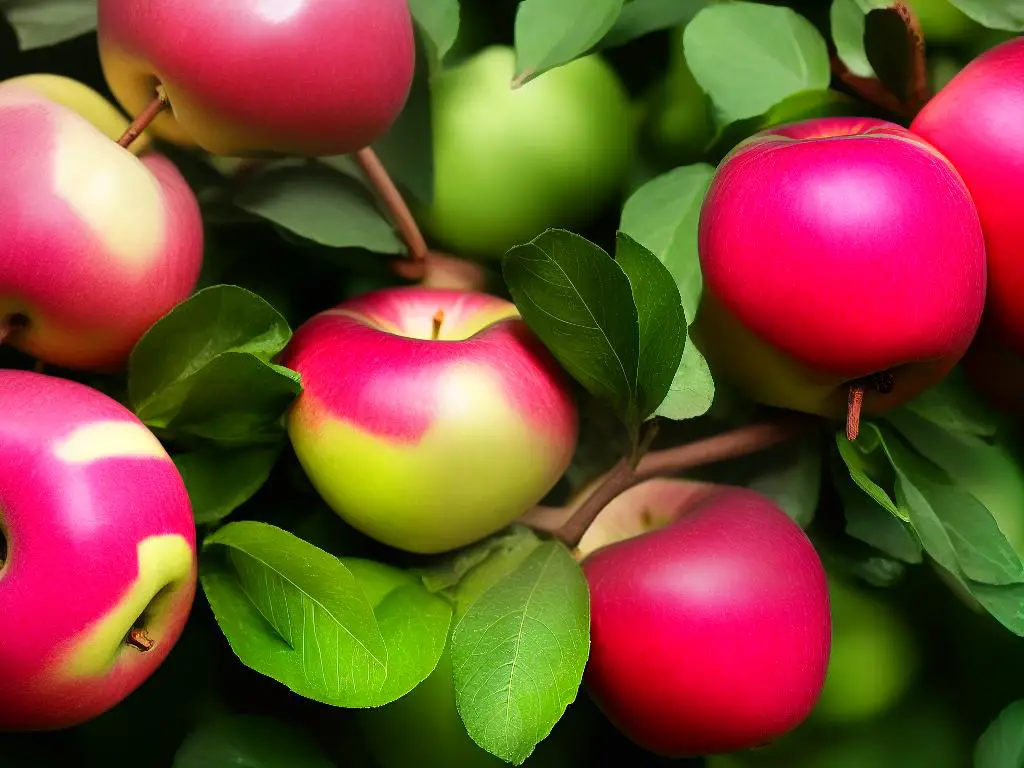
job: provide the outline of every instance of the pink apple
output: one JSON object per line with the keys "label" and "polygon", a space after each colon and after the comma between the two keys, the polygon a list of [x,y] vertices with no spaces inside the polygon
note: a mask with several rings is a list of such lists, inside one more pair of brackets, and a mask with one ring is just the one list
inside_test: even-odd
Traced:
{"label": "pink apple", "polygon": [[698,243],[705,290],[696,321],[695,338],[717,374],[732,381],[751,398],[772,405],[837,417],[845,413],[851,386],[865,385],[864,412],[877,413],[906,402],[944,377],[967,350],[978,327],[986,297],[985,248],[979,217],[966,186],[950,162],[928,143],[897,125],[872,119],[826,117],[762,132],[738,146],[720,165],[702,207]]}
{"label": "pink apple", "polygon": [[1017,38],[995,47],[972,61],[929,102],[913,121],[911,130],[939,149],[956,167],[970,191],[980,215],[987,247],[989,283],[986,330],[1018,356],[1024,355],[1024,260],[1021,256],[1024,239],[1024,130],[1024,38]]}
{"label": "pink apple", "polygon": [[301,374],[304,390],[291,411],[288,426],[293,446],[312,483],[334,511],[355,528],[388,545],[419,553],[436,553],[469,544],[506,526],[536,503],[556,484],[571,460],[577,440],[577,415],[566,375],[507,301],[487,294],[409,287],[375,291],[314,317],[299,329],[281,361]]}
{"label": "pink apple", "polygon": [[710,489],[676,480],[674,496],[666,480],[632,489],[623,502],[668,525],[597,549],[582,562],[591,594],[591,651],[584,678],[588,691],[607,717],[640,747],[671,758],[745,750],[771,741],[799,725],[810,713],[823,689],[830,653],[831,623],[826,575],[816,551],[802,530],[769,499],[748,489],[721,486]]}
{"label": "pink apple", "polygon": [[14,323],[17,330],[4,341],[48,363],[70,368],[104,370],[122,367],[136,342],[153,323],[189,295],[196,284],[203,258],[203,227],[196,198],[174,165],[159,155],[148,154],[141,159],[114,143],[83,116],[44,97],[27,85],[12,82],[0,86],[0,238],[4,252],[0,264],[0,322]]}
{"label": "pink apple", "polygon": [[405,104],[413,79],[415,56],[413,27],[407,0],[233,0],[229,2],[196,2],[192,0],[99,0],[98,27],[101,63],[110,88],[128,112],[138,115],[154,97],[157,84],[163,85],[173,111],[156,119],[153,134],[181,144],[196,144],[215,154],[239,156],[272,153],[322,155],[351,153],[373,143],[391,127]]}
{"label": "pink apple", "polygon": [[[187,492],[175,466],[153,434],[123,406],[82,384],[29,372],[0,370],[0,530],[5,543],[0,571],[0,612],[5,626],[0,651],[0,730],[42,730],[74,726],[111,709],[144,682],[167,657],[186,623],[196,588],[196,533]],[[146,651],[126,641],[132,631],[152,648]]]}

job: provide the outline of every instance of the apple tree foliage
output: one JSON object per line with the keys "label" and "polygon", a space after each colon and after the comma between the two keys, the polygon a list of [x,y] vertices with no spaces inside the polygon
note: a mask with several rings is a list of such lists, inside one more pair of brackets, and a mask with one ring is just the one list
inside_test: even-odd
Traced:
{"label": "apple tree foliage", "polygon": [[[450,646],[455,703],[467,733],[485,751],[510,764],[540,765],[561,737],[581,765],[600,764],[603,749],[623,750],[625,765],[656,765],[600,724],[580,685],[589,650],[588,585],[566,547],[519,525],[443,558],[412,558],[377,545],[343,526],[319,500],[289,451],[283,416],[303,385],[296,374],[274,362],[300,322],[344,298],[399,282],[387,265],[406,248],[351,157],[247,162],[168,150],[200,196],[209,244],[201,289],[151,328],[133,351],[127,375],[83,378],[129,405],[168,447],[189,488],[202,539],[201,594],[190,628],[163,670],[115,712],[52,741],[0,737],[0,765],[69,764],[53,750],[72,749],[73,764],[136,762],[155,749],[150,765],[367,766],[349,711],[384,706],[418,688]],[[652,441],[683,442],[753,420],[757,410],[717,382],[687,334],[703,290],[695,240],[700,207],[717,162],[737,143],[762,128],[812,116],[878,114],[877,95],[897,110],[918,106],[927,77],[921,47],[894,0],[755,2],[694,0],[409,0],[418,30],[418,72],[400,122],[374,147],[410,201],[430,201],[433,187],[430,87],[436,74],[487,41],[514,45],[518,87],[589,52],[601,52],[618,68],[639,103],[664,73],[664,47],[679,39],[689,71],[712,108],[698,163],[678,165],[661,161],[641,147],[629,192],[617,207],[585,230],[549,229],[510,249],[490,277],[580,386],[584,436],[575,463],[552,498],[566,498],[624,455],[637,457]],[[692,476],[749,486],[773,497],[812,537],[829,566],[879,587],[910,584],[907,612],[966,651],[930,654],[937,689],[952,697],[968,731],[979,768],[1024,767],[1023,680],[999,666],[1024,646],[1024,507],[1005,508],[1023,469],[1010,425],[975,398],[956,371],[946,381],[896,412],[866,421],[856,442],[830,427],[759,455],[700,470]],[[0,76],[57,70],[104,88],[95,55],[93,0],[1,0]],[[981,31],[1024,32],[1024,0],[948,0]],[[32,364],[4,350],[5,367]],[[937,572],[950,591],[929,591]],[[588,742],[597,762],[583,763]]]}

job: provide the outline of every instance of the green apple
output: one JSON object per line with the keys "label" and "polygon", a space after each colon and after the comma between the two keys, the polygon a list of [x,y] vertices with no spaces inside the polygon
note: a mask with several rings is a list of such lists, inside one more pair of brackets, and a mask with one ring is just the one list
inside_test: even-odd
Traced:
{"label": "green apple", "polygon": [[829,587],[833,625],[833,645],[824,689],[812,716],[817,720],[838,723],[848,723],[874,718],[891,709],[906,693],[917,670],[917,651],[910,629],[903,617],[890,606],[867,591],[831,577]]}
{"label": "green apple", "polygon": [[509,47],[491,46],[435,78],[432,85],[435,186],[433,203],[416,211],[423,228],[445,247],[465,257],[498,259],[514,245],[527,242],[549,227],[580,227],[624,189],[635,145],[627,92],[613,69],[599,55],[590,55],[545,73],[517,88],[511,86],[516,73],[515,52]]}

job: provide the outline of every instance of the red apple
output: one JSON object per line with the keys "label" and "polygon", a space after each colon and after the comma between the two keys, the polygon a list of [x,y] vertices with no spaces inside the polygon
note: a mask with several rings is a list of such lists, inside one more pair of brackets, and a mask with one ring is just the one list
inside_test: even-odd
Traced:
{"label": "red apple", "polygon": [[299,329],[281,361],[301,374],[304,390],[289,413],[288,429],[293,446],[312,483],[334,511],[355,528],[388,545],[419,553],[436,553],[469,544],[506,526],[536,503],[559,481],[574,453],[578,429],[575,406],[564,371],[522,321],[514,304],[488,294],[405,286],[368,293],[314,317]]}
{"label": "red apple", "polygon": [[203,226],[196,198],[172,162],[154,153],[138,158],[115,143],[80,114],[39,94],[30,84],[15,81],[0,85],[0,235],[4,247],[0,264],[0,322],[13,323],[16,330],[4,341],[48,363],[71,368],[105,370],[122,366],[139,338],[163,315],[190,295],[198,279],[203,257]]}
{"label": "red apple", "polygon": [[762,132],[739,145],[720,165],[702,207],[698,247],[705,287],[694,335],[716,373],[732,381],[752,398],[768,404],[830,416],[844,415],[850,388],[865,387],[864,412],[877,413],[902,404],[943,378],[963,355],[976,333],[986,297],[985,248],[979,217],[967,189],[953,165],[925,141],[897,125],[873,119],[825,117]]}
{"label": "red apple", "polygon": [[153,434],[123,406],[85,385],[30,372],[0,371],[0,539],[0,612],[4,625],[0,654],[0,730],[55,729],[77,725],[114,707],[146,680],[167,657],[186,623],[196,588],[196,533],[187,492],[175,466]]}
{"label": "red apple", "polygon": [[795,728],[810,714],[823,688],[830,653],[831,625],[827,577],[816,551],[802,530],[768,498],[747,489],[726,487],[692,489],[687,482],[677,481],[674,500],[664,483],[636,487],[628,497],[635,510],[649,509],[653,519],[674,520],[664,527],[597,549],[582,562],[591,594],[591,651],[585,675],[586,688],[607,717],[639,746],[664,756],[680,757],[737,751],[765,744]]}
{"label": "red apple", "polygon": [[403,108],[411,87],[415,62],[413,26],[407,0],[233,0],[229,2],[196,2],[192,0],[99,0],[98,29],[101,64],[109,86],[126,110],[138,115],[154,97],[157,84],[163,86],[173,111],[157,118],[151,130],[157,136],[185,145],[198,145],[215,154],[239,156],[278,153],[304,155],[346,154],[368,146],[389,130]]}

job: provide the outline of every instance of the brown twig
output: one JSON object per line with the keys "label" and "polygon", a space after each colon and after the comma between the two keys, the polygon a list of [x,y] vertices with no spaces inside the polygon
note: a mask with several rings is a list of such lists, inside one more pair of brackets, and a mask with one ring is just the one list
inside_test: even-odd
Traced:
{"label": "brown twig", "polygon": [[125,642],[132,647],[139,651],[144,653],[150,651],[155,647],[155,643],[145,630],[140,628],[133,628],[127,636]]}
{"label": "brown twig", "polygon": [[117,142],[120,146],[127,149],[150,125],[158,116],[170,106],[166,95],[162,87],[157,87],[157,94],[145,109],[137,116]]}
{"label": "brown twig", "polygon": [[368,147],[356,152],[356,159],[361,169],[377,192],[382,202],[388,211],[400,235],[407,246],[412,264],[402,269],[402,276],[410,277],[410,273],[416,276],[410,279],[419,279],[425,271],[428,246],[404,198],[373,149]]}
{"label": "brown twig", "polygon": [[775,421],[745,426],[715,436],[672,448],[647,453],[634,467],[628,458],[624,458],[595,483],[595,489],[575,508],[569,519],[555,525],[551,523],[564,515],[564,511],[541,508],[519,520],[535,529],[550,533],[570,547],[575,548],[601,512],[608,504],[628,489],[653,478],[674,475],[706,465],[737,458],[764,450],[794,438],[821,424],[820,418],[792,415]]}

